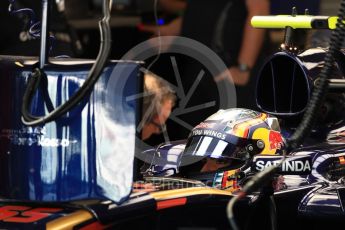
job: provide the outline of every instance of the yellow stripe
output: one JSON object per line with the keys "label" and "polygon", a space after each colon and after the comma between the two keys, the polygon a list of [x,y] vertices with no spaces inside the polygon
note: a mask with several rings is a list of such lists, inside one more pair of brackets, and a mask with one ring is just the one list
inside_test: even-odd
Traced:
{"label": "yellow stripe", "polygon": [[231,196],[231,192],[225,191],[224,191],[217,189],[203,187],[199,188],[192,188],[180,189],[165,191],[149,193],[157,200],[166,199],[171,199],[175,198],[192,196],[199,195],[222,195]]}
{"label": "yellow stripe", "polygon": [[328,24],[330,29],[336,29],[336,25],[338,20],[338,17],[332,16],[334,17],[330,17],[328,20]]}
{"label": "yellow stripe", "polygon": [[312,27],[311,22],[313,17],[309,16],[296,16],[294,17],[290,15],[278,15],[276,16],[254,16],[251,21],[251,25],[255,28],[274,28],[279,29],[279,28],[283,29],[288,26],[289,26],[295,29],[298,28],[311,29]]}
{"label": "yellow stripe", "polygon": [[73,230],[73,227],[84,222],[92,219],[93,218],[92,214],[87,211],[83,210],[80,210],[60,218],[47,223],[46,229],[49,230]]}
{"label": "yellow stripe", "polygon": [[246,121],[243,122],[235,125],[234,130],[234,135],[238,137],[244,137],[244,134],[246,129],[259,124],[263,123],[267,117],[267,115],[263,113],[260,116],[260,117],[250,120]]}
{"label": "yellow stripe", "polygon": [[[314,26],[312,24],[313,20],[317,20],[325,23],[327,27],[328,25],[328,29],[335,29],[338,18],[339,17],[333,16],[317,16],[299,15],[295,16],[287,15],[277,15],[275,16],[254,16],[251,21],[251,25],[255,28],[264,28],[271,29],[269,28],[279,29],[283,29],[287,27],[287,26],[291,27],[295,29],[310,29]],[[343,23],[345,23],[344,20]]]}

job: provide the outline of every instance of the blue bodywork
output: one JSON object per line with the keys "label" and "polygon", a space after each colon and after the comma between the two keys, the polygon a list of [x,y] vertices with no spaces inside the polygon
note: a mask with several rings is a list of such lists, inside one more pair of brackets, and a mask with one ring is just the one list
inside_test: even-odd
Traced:
{"label": "blue bodywork", "polygon": [[[0,84],[2,88],[0,92],[1,107],[0,112],[0,196],[10,199],[36,201],[58,202],[85,199],[110,199],[116,202],[121,202],[127,198],[131,190],[134,154],[135,149],[137,116],[139,109],[137,100],[127,98],[137,94],[141,91],[139,73],[140,63],[132,62],[110,62],[105,69],[90,95],[64,117],[43,126],[31,127],[25,126],[21,120],[21,108],[23,95],[33,67],[36,63],[36,59],[17,57],[2,57],[0,59]],[[45,102],[51,102],[54,107],[63,103],[75,93],[84,82],[93,62],[68,59],[52,59],[50,64],[46,66],[45,71],[48,80],[46,90],[42,86],[33,98],[31,106],[31,114],[39,116],[44,115],[48,110]]]}

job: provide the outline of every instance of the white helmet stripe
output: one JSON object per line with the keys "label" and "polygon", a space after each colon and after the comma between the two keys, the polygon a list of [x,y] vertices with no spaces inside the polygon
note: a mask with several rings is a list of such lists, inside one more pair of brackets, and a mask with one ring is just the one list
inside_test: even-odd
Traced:
{"label": "white helmet stripe", "polygon": [[[202,142],[203,138],[201,136],[199,139],[198,137],[198,142],[194,148],[195,149],[191,149],[193,150],[192,155],[196,155],[195,154],[197,151],[199,147],[199,146]],[[189,146],[191,147],[187,147],[189,148],[193,147],[193,145]]]}
{"label": "white helmet stripe", "polygon": [[223,150],[224,151],[228,144],[227,142],[220,140],[219,141],[217,145],[213,151],[211,155],[212,158],[218,158],[223,154]]}
{"label": "white helmet stripe", "polygon": [[206,155],[206,151],[208,148],[210,144],[213,139],[214,138],[206,136],[202,138],[202,142],[199,148],[197,148],[197,151],[195,155],[198,156],[204,156]]}

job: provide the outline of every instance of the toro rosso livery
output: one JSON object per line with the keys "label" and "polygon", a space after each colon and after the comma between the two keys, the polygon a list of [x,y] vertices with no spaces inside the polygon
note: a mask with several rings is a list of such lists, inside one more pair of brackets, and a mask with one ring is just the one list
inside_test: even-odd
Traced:
{"label": "toro rosso livery", "polygon": [[[141,93],[140,70],[142,63],[129,61],[108,61],[110,46],[110,0],[104,0],[103,9],[104,17],[100,23],[102,44],[96,61],[65,59],[47,59],[47,18],[50,0],[43,0],[42,45],[40,58],[0,56],[1,105],[0,116],[0,229],[143,229],[230,229],[226,208],[229,202],[237,199],[246,187],[271,168],[273,173],[253,191],[242,198],[234,207],[235,218],[241,229],[301,229],[339,228],[345,224],[345,99],[341,85],[344,75],[345,56],[342,50],[337,50],[334,55],[334,69],[329,90],[325,95],[321,109],[314,114],[317,122],[312,128],[311,134],[298,148],[288,149],[287,140],[295,131],[310,103],[311,93],[318,85],[320,72],[325,64],[324,59],[328,49],[312,49],[299,53],[294,49],[286,49],[270,57],[263,66],[259,75],[256,93],[258,107],[263,112],[237,108],[218,111],[193,129],[187,139],[162,144],[155,148],[143,151],[138,158],[142,160],[141,179],[133,182],[134,152],[139,118],[140,102],[127,99]],[[287,20],[294,27],[297,20],[307,20],[314,25],[313,17],[304,16]],[[317,18],[323,22],[329,18]]]}

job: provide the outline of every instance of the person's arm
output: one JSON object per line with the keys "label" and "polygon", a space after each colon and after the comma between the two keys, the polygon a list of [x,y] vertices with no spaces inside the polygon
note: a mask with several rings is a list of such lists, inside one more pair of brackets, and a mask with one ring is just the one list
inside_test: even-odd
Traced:
{"label": "person's arm", "polygon": [[242,63],[252,68],[256,62],[264,41],[265,34],[265,30],[261,29],[256,29],[251,26],[251,17],[258,15],[265,15],[269,14],[269,10],[270,6],[269,4],[269,0],[246,0],[246,3],[248,12],[248,16],[246,20],[244,31],[242,44],[241,49],[238,60],[238,63]]}
{"label": "person's arm", "polygon": [[[259,54],[262,47],[265,35],[265,30],[261,29],[256,29],[251,26],[251,17],[258,15],[268,15],[270,7],[269,0],[246,0],[246,4],[248,13],[244,28],[243,37],[242,43],[238,59],[238,63],[243,65],[249,67],[249,69],[253,68],[257,60]],[[229,71],[232,78],[234,84],[243,86],[247,84],[249,80],[250,76],[250,71],[245,71],[241,70],[238,66],[233,66],[223,73],[215,78],[217,82],[227,78],[229,77]]]}

